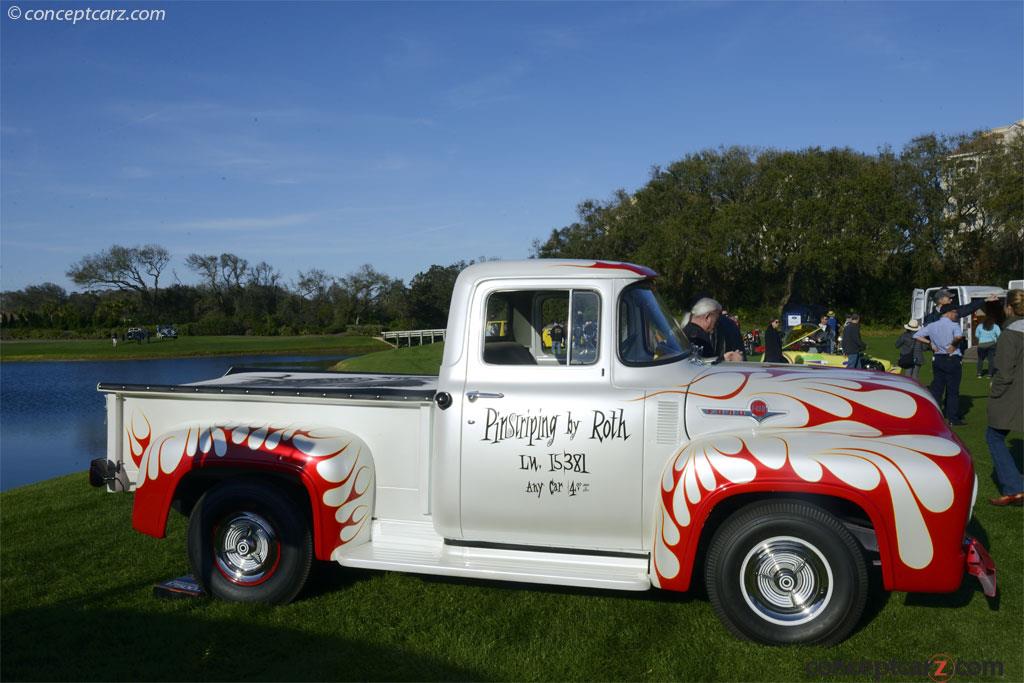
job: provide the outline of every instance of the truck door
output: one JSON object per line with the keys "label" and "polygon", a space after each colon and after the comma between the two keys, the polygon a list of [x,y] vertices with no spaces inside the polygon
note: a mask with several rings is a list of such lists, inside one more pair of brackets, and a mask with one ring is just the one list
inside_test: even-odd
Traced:
{"label": "truck door", "polygon": [[922,289],[914,289],[912,295],[912,301],[910,318],[920,321],[923,319],[926,313],[926,308],[925,291]]}
{"label": "truck door", "polygon": [[[609,293],[598,286],[582,288],[568,280],[564,287],[509,288],[507,282],[478,288],[470,318],[466,384],[463,401],[461,469],[461,521],[464,540],[545,547],[633,550],[641,548],[641,495],[643,428],[642,392],[635,389],[614,389],[610,384]],[[494,320],[508,321],[503,330],[487,323]]]}

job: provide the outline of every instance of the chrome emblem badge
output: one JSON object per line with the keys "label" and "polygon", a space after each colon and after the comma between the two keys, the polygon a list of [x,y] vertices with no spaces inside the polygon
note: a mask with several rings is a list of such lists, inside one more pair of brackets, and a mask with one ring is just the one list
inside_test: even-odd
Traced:
{"label": "chrome emblem badge", "polygon": [[755,420],[759,424],[770,417],[787,414],[787,411],[770,410],[766,402],[760,399],[754,399],[746,409],[734,408],[720,408],[702,407],[701,411],[703,415],[711,417],[749,417]]}

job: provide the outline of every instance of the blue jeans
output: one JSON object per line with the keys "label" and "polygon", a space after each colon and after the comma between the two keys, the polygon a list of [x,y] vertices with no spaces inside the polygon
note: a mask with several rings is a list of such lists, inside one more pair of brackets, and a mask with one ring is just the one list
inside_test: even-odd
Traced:
{"label": "blue jeans", "polygon": [[1006,443],[1007,430],[1000,430],[989,426],[986,430],[986,439],[994,467],[996,477],[1000,491],[1002,495],[1016,495],[1024,490],[1024,478],[1018,470]]}
{"label": "blue jeans", "polygon": [[996,369],[994,365],[995,351],[995,347],[983,348],[979,346],[977,350],[978,355],[977,366],[977,376],[980,377],[984,376],[983,368],[986,358],[988,359],[988,374],[991,378],[995,375]]}
{"label": "blue jeans", "polygon": [[962,375],[962,361],[960,356],[953,356],[942,354],[935,354],[933,358],[933,380],[929,388],[939,406],[943,407],[943,394],[945,394],[945,417],[951,422],[959,419],[959,391]]}
{"label": "blue jeans", "polygon": [[848,354],[847,367],[852,369],[859,368],[860,358],[860,353]]}

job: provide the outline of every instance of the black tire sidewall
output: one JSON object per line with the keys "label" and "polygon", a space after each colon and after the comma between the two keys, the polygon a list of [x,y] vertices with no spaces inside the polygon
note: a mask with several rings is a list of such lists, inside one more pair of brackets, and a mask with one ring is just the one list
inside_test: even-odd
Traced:
{"label": "black tire sidewall", "polygon": [[[194,576],[211,596],[231,601],[281,604],[289,602],[297,595],[305,583],[312,561],[312,541],[308,523],[294,500],[279,487],[271,483],[244,480],[223,482],[205,493],[194,508],[190,517],[188,531],[188,554]],[[215,527],[230,514],[244,511],[255,513],[268,521],[272,526],[280,547],[280,558],[272,575],[260,584],[247,586],[234,583],[225,578],[215,565],[213,546],[213,536]]]}
{"label": "black tire sidewall", "polygon": [[[758,642],[777,645],[801,643],[833,643],[843,639],[856,625],[863,611],[867,596],[867,574],[863,552],[853,537],[837,519],[821,508],[798,502],[779,502],[753,506],[734,515],[719,528],[712,543],[706,568],[706,580],[709,597],[718,615],[735,635]],[[779,536],[788,536],[804,540],[819,550],[824,557],[832,573],[832,593],[829,604],[819,616],[804,624],[786,626],[767,621],[748,605],[741,589],[741,566],[748,552],[763,540]]]}

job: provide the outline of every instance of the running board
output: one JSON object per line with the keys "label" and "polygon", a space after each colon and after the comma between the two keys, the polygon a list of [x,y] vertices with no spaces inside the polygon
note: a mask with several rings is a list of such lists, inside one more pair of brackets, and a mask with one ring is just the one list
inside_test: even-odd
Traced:
{"label": "running board", "polygon": [[344,566],[371,569],[458,577],[607,589],[640,591],[651,588],[647,557],[620,557],[599,555],[446,545],[429,523],[409,522],[377,522],[374,526],[370,542],[349,549],[343,546],[335,552],[333,559]]}

